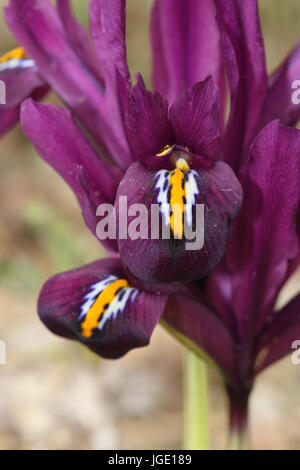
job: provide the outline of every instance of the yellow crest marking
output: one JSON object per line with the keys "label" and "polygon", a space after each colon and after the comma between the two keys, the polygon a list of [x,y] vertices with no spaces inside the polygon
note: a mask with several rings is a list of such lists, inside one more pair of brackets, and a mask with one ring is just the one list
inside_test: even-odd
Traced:
{"label": "yellow crest marking", "polygon": [[185,172],[190,170],[189,164],[187,162],[184,158],[178,158],[176,162],[176,169],[171,172],[170,179],[171,192],[170,193],[170,204],[172,212],[170,219],[170,226],[174,236],[176,238],[182,239],[184,226],[183,221],[183,216],[185,208],[186,200],[186,191],[185,176]]}
{"label": "yellow crest marking", "polygon": [[82,335],[85,337],[90,337],[92,334],[94,329],[97,328],[99,321],[107,308],[115,297],[120,288],[128,287],[128,282],[124,279],[118,279],[109,285],[101,292],[92,306],[87,313],[85,319],[81,324],[82,330]]}
{"label": "yellow crest marking", "polygon": [[183,220],[184,208],[186,199],[185,176],[183,170],[177,168],[171,172],[170,177],[170,205],[172,212],[170,219],[170,227],[172,231],[175,238],[182,239],[183,235]]}
{"label": "yellow crest marking", "polygon": [[178,158],[180,159],[177,159],[176,163],[176,167],[185,172],[185,171],[189,171],[190,169],[190,167],[187,161],[183,158]]}
{"label": "yellow crest marking", "polygon": [[166,145],[160,153],[156,154],[157,158],[158,157],[164,156],[169,153],[172,147],[171,145]]}
{"label": "yellow crest marking", "polygon": [[0,58],[0,63],[4,63],[10,60],[17,59],[15,60],[19,60],[24,59],[28,57],[24,49],[20,47],[18,48],[16,48],[8,52],[1,57]]}

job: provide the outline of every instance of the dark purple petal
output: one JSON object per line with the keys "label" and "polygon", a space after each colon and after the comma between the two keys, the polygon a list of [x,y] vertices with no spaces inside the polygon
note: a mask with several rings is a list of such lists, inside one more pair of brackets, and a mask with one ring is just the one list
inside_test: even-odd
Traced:
{"label": "dark purple petal", "polygon": [[[7,132],[12,128],[19,122],[20,118],[20,108],[21,102],[17,105],[11,107],[3,105],[0,105],[0,136],[4,135]],[[32,90],[31,95],[32,99],[38,101],[42,100],[50,89],[46,86],[42,86]]]}
{"label": "dark purple petal", "polygon": [[71,107],[86,127],[110,153],[112,158],[121,166],[125,166],[133,160],[128,152],[128,147],[123,129],[118,103],[112,101],[105,96],[103,87],[97,78],[92,75],[75,51],[57,12],[48,0],[11,0],[5,11],[6,21],[20,44],[24,47],[28,54],[35,62],[43,79],[47,82],[67,105]]}
{"label": "dark purple petal", "polygon": [[129,284],[126,279],[119,259],[102,259],[74,270],[57,275],[46,282],[41,291],[38,303],[38,311],[41,319],[50,330],[56,334],[72,339],[78,340],[101,356],[108,358],[117,358],[127,353],[130,349],[144,346],[148,344],[154,328],[162,315],[168,296],[142,291]]}
{"label": "dark purple petal", "polygon": [[214,310],[216,311],[230,331],[234,331],[235,327],[235,320],[233,315],[231,302],[232,300],[232,288],[230,271],[224,262],[221,262],[207,277],[205,280],[204,292]]}
{"label": "dark purple petal", "polygon": [[235,380],[235,359],[234,344],[230,332],[224,325],[214,312],[209,309],[198,297],[198,299],[180,295],[172,295],[169,298],[162,320],[171,328],[187,339],[188,343],[193,342],[196,346],[195,350],[200,349],[213,360],[229,380]]}
{"label": "dark purple petal", "polygon": [[148,282],[136,277],[127,267],[123,264],[124,273],[126,278],[130,284],[134,285],[138,289],[147,291],[149,293],[160,293],[168,295],[174,294],[188,296],[194,298],[199,296],[199,290],[195,283],[188,281],[184,282],[158,283]]}
{"label": "dark purple petal", "polygon": [[[261,118],[261,127],[274,119],[279,119],[282,123],[290,126],[294,126],[300,118],[300,104],[295,104],[292,99],[292,95],[296,92],[296,97],[299,101],[300,93],[294,88],[292,88],[293,83],[300,80],[300,42],[298,44],[287,58],[271,77],[269,83],[269,87]],[[297,88],[299,91],[300,82],[298,82]]]}
{"label": "dark purple petal", "polygon": [[230,115],[224,140],[224,159],[236,170],[240,167],[247,156],[247,151],[257,131],[257,127],[267,90],[268,82],[266,70],[264,49],[256,0],[239,1],[231,0],[214,0],[217,12],[217,20],[220,32],[224,58],[228,76],[231,98],[231,104]]}
{"label": "dark purple petal", "polygon": [[142,79],[139,75],[137,85],[133,88],[128,107],[128,112],[126,120],[126,129],[128,141],[136,157],[152,168],[169,168],[169,160],[166,155],[160,155],[166,146],[170,146],[170,155],[174,144],[178,147],[192,155],[190,164],[192,168],[206,168],[212,165],[218,150],[221,130],[220,126],[219,103],[219,92],[211,77],[202,82],[196,84],[188,90],[182,93],[168,111],[168,103],[160,94],[151,92],[145,89]]}
{"label": "dark purple petal", "polygon": [[69,40],[73,48],[76,52],[78,56],[87,66],[91,71],[93,73],[101,79],[103,79],[97,66],[96,56],[92,50],[89,36],[87,32],[79,22],[73,17],[72,9],[70,4],[70,0],[56,0],[58,12],[62,23],[64,27]]}
{"label": "dark purple petal", "polygon": [[181,92],[190,87],[195,83],[206,78],[208,74],[213,74],[216,83],[220,84],[221,78],[222,62],[220,52],[219,36],[215,18],[215,9],[212,0],[189,0],[185,2],[181,0],[156,0],[152,14],[151,31],[153,55],[153,76],[154,88],[164,96],[172,103]]}
{"label": "dark purple petal", "polygon": [[267,325],[260,334],[257,350],[256,371],[257,373],[264,369],[276,361],[279,360],[288,354],[292,354],[294,349],[300,346],[299,342],[296,347],[292,342],[300,340],[300,295],[298,295],[293,299],[284,307],[280,311],[276,312],[271,316]]}
{"label": "dark purple petal", "polygon": [[10,64],[12,60],[5,63],[0,63],[0,80],[4,82],[6,86],[6,103],[1,105],[1,109],[11,108],[20,105],[21,102],[32,94],[34,90],[45,87],[45,84],[38,74],[36,66],[31,59],[19,59],[19,65],[16,63],[15,67],[11,68]]}
{"label": "dark purple petal", "polygon": [[23,100],[31,96],[38,100],[43,98],[47,92],[48,88],[39,75],[34,61],[28,58],[25,52],[22,48],[17,48],[0,57],[0,70],[1,90],[1,97],[2,101],[0,105],[0,135],[3,135],[19,121],[19,107]]}
{"label": "dark purple petal", "polygon": [[[118,110],[121,125],[123,126],[124,119],[127,111],[128,100],[131,88],[131,80],[127,62],[126,52],[125,23],[125,0],[112,0],[108,2],[104,0],[90,0],[90,27],[92,39],[99,68],[104,77],[106,101],[111,109],[116,108],[116,115]],[[127,164],[131,163],[133,159],[127,147],[127,155],[123,157]]]}
{"label": "dark purple petal", "polygon": [[260,132],[251,149],[250,160],[243,168],[241,175],[241,180],[244,190],[244,202],[241,211],[236,220],[232,225],[229,245],[227,253],[227,261],[232,272],[232,290],[231,305],[236,318],[240,341],[243,343],[259,332],[266,319],[272,312],[279,290],[289,274],[289,264],[298,254],[298,239],[295,224],[295,218],[300,195],[300,131],[280,125],[278,121],[273,121]]}
{"label": "dark purple petal", "polygon": [[[118,185],[122,174],[120,170],[105,163],[98,156],[73,120],[70,111],[54,105],[46,105],[36,104],[28,100],[22,105],[21,120],[25,134],[33,143],[39,155],[61,175],[74,191],[82,207],[84,219],[95,235],[97,222],[96,211],[97,206],[102,203],[113,203]],[[115,240],[110,240],[110,247],[115,248]]]}
{"label": "dark purple petal", "polygon": [[19,120],[19,107],[14,108],[2,110],[0,108],[0,136],[4,135],[7,132],[17,124]]}
{"label": "dark purple petal", "polygon": [[116,69],[124,79],[130,86],[130,76],[127,63],[126,54],[125,27],[125,0],[90,0],[90,24],[91,34],[96,54],[99,60],[100,69],[103,70],[105,79],[114,80]]}
{"label": "dark purple petal", "polygon": [[[161,170],[156,172],[150,170],[141,163],[135,163],[128,169],[119,186],[116,201],[117,216],[123,219],[126,209],[123,205],[123,196],[127,198],[128,209],[135,204],[144,204],[141,214],[128,213],[128,225],[125,220],[120,223],[120,227],[128,227],[127,235],[119,235],[118,243],[121,257],[123,262],[136,277],[152,282],[168,282],[178,280],[188,280],[197,279],[203,276],[220,262],[225,250],[228,234],[228,228],[231,220],[237,213],[242,199],[242,190],[240,185],[229,166],[222,162],[218,162],[208,170],[182,172],[178,169],[173,171]],[[186,202],[187,226],[193,229],[194,235],[180,233],[176,228],[174,216],[163,210],[169,203],[172,208],[175,204],[182,205]],[[158,212],[159,222],[155,226],[161,231],[151,233],[151,205],[156,205]],[[136,229],[142,234],[134,240],[131,232],[140,214],[143,219],[141,228]],[[161,227],[171,228],[169,238],[162,239]],[[201,210],[204,206],[204,227]],[[204,246],[202,242],[204,228]]]}
{"label": "dark purple petal", "polygon": [[168,144],[173,144],[174,139],[168,116],[168,103],[161,95],[146,90],[141,77],[138,75],[138,82],[133,88],[128,107],[128,112],[126,120],[126,130],[128,141],[132,150],[138,158],[147,161],[147,157],[153,157],[161,151]]}
{"label": "dark purple petal", "polygon": [[205,162],[206,161],[212,164],[216,155],[219,145],[221,131],[219,103],[219,89],[214,85],[212,77],[208,77],[207,79],[196,84],[188,90],[184,91],[170,108],[170,119],[176,140],[176,143],[184,147],[188,147],[191,152],[199,156]]}

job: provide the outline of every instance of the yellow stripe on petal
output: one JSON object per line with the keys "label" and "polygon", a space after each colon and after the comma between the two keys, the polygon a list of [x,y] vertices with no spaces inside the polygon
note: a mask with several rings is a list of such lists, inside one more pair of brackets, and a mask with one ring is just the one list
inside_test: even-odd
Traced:
{"label": "yellow stripe on petal", "polygon": [[84,320],[81,325],[82,329],[82,335],[87,338],[93,335],[93,330],[97,328],[99,324],[100,319],[116,296],[121,288],[128,287],[128,282],[124,279],[118,279],[107,286],[98,296],[96,300],[87,313]]}
{"label": "yellow stripe on petal", "polygon": [[183,235],[183,220],[184,208],[186,199],[185,176],[183,170],[177,168],[171,172],[170,177],[170,205],[172,212],[170,219],[170,227],[172,231],[175,238],[182,239]]}
{"label": "yellow stripe on petal", "polygon": [[170,145],[166,145],[160,153],[156,154],[157,157],[161,157],[164,156],[168,154],[172,148],[172,146]]}
{"label": "yellow stripe on petal", "polygon": [[18,48],[16,48],[8,52],[1,57],[0,58],[0,63],[4,63],[10,60],[19,60],[24,59],[28,57],[24,49],[20,47]]}

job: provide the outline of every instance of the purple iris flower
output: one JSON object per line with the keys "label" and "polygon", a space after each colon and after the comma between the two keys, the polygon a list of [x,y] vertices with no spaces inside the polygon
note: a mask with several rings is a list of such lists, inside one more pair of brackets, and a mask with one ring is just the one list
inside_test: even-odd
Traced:
{"label": "purple iris flower", "polygon": [[[190,195],[194,202],[205,204],[205,248],[196,252],[182,250],[183,239],[171,245],[169,240],[105,240],[105,247],[120,254],[54,277],[45,284],[40,294],[38,309],[42,320],[56,334],[81,341],[103,357],[117,358],[132,348],[147,345],[154,327],[160,321],[180,340],[199,354],[203,354],[222,371],[231,402],[231,427],[239,431],[245,426],[248,397],[257,374],[290,351],[292,342],[300,333],[300,295],[278,312],[275,308],[280,289],[299,265],[300,130],[291,128],[300,117],[300,107],[291,102],[291,83],[300,77],[300,44],[270,78],[267,74],[256,0],[156,0],[152,12],[151,32],[153,49],[153,73],[154,93],[147,91],[140,76],[132,89],[126,58],[125,37],[125,0],[90,0],[91,48],[87,34],[72,16],[68,0],[57,0],[57,10],[46,0],[11,0],[5,12],[8,25],[34,64],[35,76],[58,94],[69,109],[27,101],[22,104],[21,121],[25,133],[33,143],[41,157],[60,173],[76,194],[86,223],[95,235],[97,223],[96,208],[102,203],[118,204],[118,196],[127,196],[130,204],[144,202],[148,207],[166,192],[170,199]],[[230,113],[225,125],[226,73],[230,92]]]}
{"label": "purple iris flower", "polygon": [[2,83],[5,83],[4,93],[4,97],[2,97],[0,113],[0,136],[4,134],[8,131],[19,121],[20,105],[23,100],[30,96],[35,100],[42,99],[48,91],[48,87],[39,75],[37,68],[33,60],[28,57],[23,48],[17,48],[0,58],[0,72]]}

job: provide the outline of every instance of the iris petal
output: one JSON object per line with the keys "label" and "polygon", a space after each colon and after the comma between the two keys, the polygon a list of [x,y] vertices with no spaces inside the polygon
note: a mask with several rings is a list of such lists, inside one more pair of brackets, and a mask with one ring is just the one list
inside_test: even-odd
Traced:
{"label": "iris petal", "polygon": [[11,0],[5,10],[6,21],[18,41],[25,49],[37,65],[40,75],[59,96],[63,102],[67,104],[77,116],[85,127],[107,151],[113,160],[122,167],[133,161],[129,153],[119,109],[118,90],[114,87],[114,95],[105,93],[98,76],[92,74],[86,63],[82,61],[82,54],[78,56],[78,48],[74,48],[73,41],[66,33],[66,29],[57,11],[49,0]]}
{"label": "iris petal", "polygon": [[48,87],[41,78],[37,70],[35,63],[25,52],[21,47],[10,51],[0,58],[0,75],[2,96],[1,97],[0,124],[0,135],[3,134],[19,121],[19,108],[23,100],[31,96],[35,99],[40,99],[48,92]]}
{"label": "iris petal", "polygon": [[120,357],[133,348],[144,346],[148,344],[153,330],[162,315],[167,299],[166,295],[146,292],[130,284],[127,280],[119,259],[102,259],[68,272],[56,275],[45,283],[41,291],[38,303],[38,311],[42,320],[49,329],[56,334],[72,339],[78,340],[95,352],[103,357],[112,358]]}
{"label": "iris petal", "polygon": [[168,159],[172,152],[172,147],[187,149],[192,156],[190,164],[192,168],[207,168],[211,166],[216,158],[219,148],[221,133],[219,98],[219,91],[210,75],[203,81],[195,84],[181,94],[169,109],[168,103],[159,93],[146,90],[141,76],[138,76],[138,81],[133,90],[129,102],[126,120],[126,131],[129,144],[137,159],[143,162],[152,169],[165,168],[173,168]]}
{"label": "iris petal", "polygon": [[197,160],[198,165],[194,162],[194,168],[207,167],[212,165],[218,151],[221,134],[221,128],[219,102],[219,90],[215,85],[211,76],[202,81],[197,83],[182,93],[170,108],[170,119],[177,143],[179,143],[183,146],[187,146],[190,150],[195,155],[194,159]]}
{"label": "iris petal", "polygon": [[232,226],[226,259],[231,272],[232,294],[230,304],[235,316],[241,337],[253,336],[258,333],[268,317],[272,313],[279,291],[290,273],[290,265],[299,255],[299,241],[295,222],[299,203],[300,191],[300,130],[283,126],[277,121],[273,121],[262,130],[253,143],[249,160],[242,170],[241,177],[245,195],[242,209]]}
{"label": "iris petal", "polygon": [[238,1],[232,0],[214,0],[217,13],[216,17],[219,28],[225,66],[227,73],[231,100],[230,113],[223,141],[223,150],[224,160],[237,171],[247,159],[249,147],[258,130],[257,125],[261,115],[267,93],[268,81],[262,35],[260,26],[257,0]]}
{"label": "iris petal", "polygon": [[151,31],[153,59],[153,79],[155,89],[168,98],[171,104],[182,91],[188,88],[197,82],[204,79],[209,73],[213,73],[215,81],[218,85],[222,85],[222,64],[218,30],[215,19],[215,10],[213,0],[189,0],[185,2],[181,0],[155,0],[152,12]]}
{"label": "iris petal", "polygon": [[[134,217],[129,214],[128,221],[128,233],[124,236],[119,236],[118,242],[121,258],[135,276],[150,282],[168,282],[178,280],[191,280],[199,278],[208,273],[215,265],[219,263],[224,253],[227,241],[229,224],[231,220],[238,212],[242,197],[242,189],[231,169],[224,162],[218,162],[208,170],[190,171],[184,172],[178,169],[171,171],[166,170],[152,171],[140,163],[133,164],[127,171],[119,186],[115,206],[120,221],[124,214],[123,201],[122,197],[126,197],[128,208],[137,206],[133,204],[142,204],[145,211],[142,215],[142,221],[143,227],[134,238],[130,232],[131,223],[135,223]],[[180,206],[177,215],[177,227],[174,221],[174,205]],[[184,234],[180,225],[180,218],[183,218]],[[158,209],[158,220],[153,213]],[[201,211],[203,207],[204,225]],[[203,237],[204,246],[200,245]]]}
{"label": "iris petal", "polygon": [[179,334],[178,338],[185,344],[201,355],[213,365],[217,365],[226,376],[234,382],[236,376],[234,350],[234,342],[230,331],[210,306],[206,304],[198,291],[197,297],[182,295],[174,295],[170,296],[162,319],[163,324],[175,334]]}
{"label": "iris petal", "polygon": [[[25,134],[30,138],[42,158],[56,170],[65,180],[75,193],[81,207],[84,219],[91,231],[96,234],[97,219],[96,211],[99,204],[109,202],[113,203],[117,187],[122,175],[122,171],[101,160],[89,142],[76,124],[69,110],[50,104],[46,105],[36,104],[30,100],[26,100],[22,107],[21,120]],[[117,249],[116,240],[106,240],[106,247],[113,250]]]}
{"label": "iris petal", "polygon": [[279,119],[284,124],[290,126],[295,126],[300,118],[300,105],[295,105],[293,97],[293,91],[296,91],[296,95],[297,101],[299,94],[299,85],[297,85],[297,90],[290,87],[295,83],[297,84],[300,76],[300,42],[297,44],[290,54],[272,75],[269,80],[269,84],[267,96],[264,104],[260,122],[261,129],[266,124],[275,119]]}

